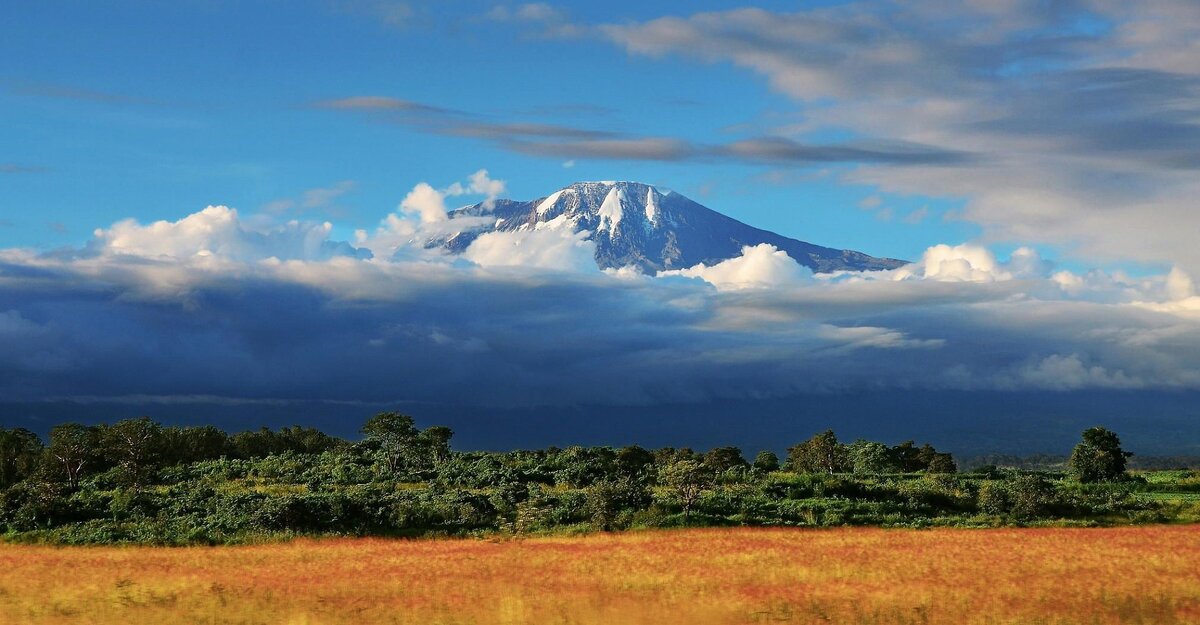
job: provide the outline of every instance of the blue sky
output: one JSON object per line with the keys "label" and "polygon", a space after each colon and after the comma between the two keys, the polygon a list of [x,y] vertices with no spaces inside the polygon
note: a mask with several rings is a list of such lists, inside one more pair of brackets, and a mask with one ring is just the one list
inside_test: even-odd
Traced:
{"label": "blue sky", "polygon": [[[351,416],[394,407],[476,431],[475,446],[518,444],[508,425],[534,418],[542,437],[529,444],[669,442],[647,425],[654,414],[700,418],[681,443],[765,445],[833,426],[869,430],[912,424],[912,436],[986,449],[1034,449],[1043,423],[1060,445],[1094,414],[1135,430],[1144,448],[1195,453],[1200,430],[1200,294],[1193,276],[1200,276],[1200,5],[1192,0],[1082,0],[952,3],[930,0],[805,3],[539,3],[331,0],[323,2],[28,3],[7,7],[0,34],[0,275],[0,421],[40,427],[66,413],[94,421],[148,413],[176,422],[217,417],[232,428],[303,416],[351,434]],[[422,246],[448,223],[444,209],[497,197],[534,200],[578,180],[635,180],[670,188],[746,223],[813,243],[913,261],[890,271],[812,275],[772,246],[747,246],[739,257],[652,275],[597,269],[593,240],[555,228],[487,233],[456,256]]]}
{"label": "blue sky", "polygon": [[[469,112],[487,120],[553,123],[614,132],[674,137],[707,144],[755,134],[797,113],[788,98],[766,87],[762,80],[728,65],[636,57],[595,36],[546,37],[522,21],[489,19],[492,3],[441,3],[399,11],[389,23],[384,5],[364,3],[183,3],[13,6],[0,30],[0,52],[16,62],[0,77],[0,107],[6,139],[1,160],[40,171],[4,176],[0,213],[9,225],[0,231],[4,245],[46,248],[83,242],[94,229],[131,216],[140,220],[175,219],[211,204],[226,204],[247,213],[309,190],[354,181],[333,215],[308,214],[310,219],[332,218],[342,235],[375,224],[419,180],[444,185],[482,167],[508,182],[510,197],[532,200],[576,180],[633,179],[670,187],[751,224],[810,241],[913,259],[931,243],[968,240],[978,228],[937,217],[957,200],[923,195],[889,198],[895,218],[884,221],[857,204],[874,193],[872,186],[840,183],[819,168],[779,168],[760,165],[526,156],[475,139],[428,134],[413,128],[314,108],[314,102],[357,95],[386,96]],[[572,21],[614,23],[658,17],[669,5],[611,3],[602,8],[585,4],[561,9]],[[901,218],[927,205],[932,212],[918,225]]]}

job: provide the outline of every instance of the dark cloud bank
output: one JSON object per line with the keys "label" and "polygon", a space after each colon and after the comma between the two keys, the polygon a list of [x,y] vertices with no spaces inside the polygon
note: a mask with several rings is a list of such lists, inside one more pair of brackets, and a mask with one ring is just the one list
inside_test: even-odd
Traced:
{"label": "dark cloud bank", "polygon": [[214,422],[231,429],[302,422],[351,435],[366,415],[393,408],[455,427],[468,447],[593,443],[708,446],[730,441],[749,448],[780,447],[829,426],[846,436],[921,437],[964,451],[1063,451],[1082,427],[1101,422],[1117,428],[1143,453],[1193,453],[1200,438],[1200,331],[1200,298],[1183,272],[1137,279],[1059,271],[1027,249],[999,261],[984,248],[936,246],[915,264],[889,272],[814,277],[768,246],[750,248],[738,259],[660,277],[586,269],[593,250],[569,233],[542,231],[482,239],[477,245],[544,247],[549,266],[496,266],[474,248],[458,258],[392,243],[394,232],[445,226],[392,215],[381,229],[353,244],[330,241],[328,223],[253,229],[219,206],[174,222],[115,224],[81,249],[44,254],[0,250],[0,419],[41,430],[62,419],[109,420],[147,413],[170,422]]}

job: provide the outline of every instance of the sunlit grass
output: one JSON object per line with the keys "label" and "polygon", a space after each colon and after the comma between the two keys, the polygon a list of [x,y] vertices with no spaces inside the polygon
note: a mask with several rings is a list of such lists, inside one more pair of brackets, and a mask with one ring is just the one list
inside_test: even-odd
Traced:
{"label": "sunlit grass", "polygon": [[1200,623],[1200,525],[1104,529],[896,530],[868,529],[718,529],[643,532],[505,541],[457,540],[308,540],[256,546],[201,548],[0,546],[0,623],[95,624],[348,624],[389,623],[436,624],[764,623],[1049,624]]}

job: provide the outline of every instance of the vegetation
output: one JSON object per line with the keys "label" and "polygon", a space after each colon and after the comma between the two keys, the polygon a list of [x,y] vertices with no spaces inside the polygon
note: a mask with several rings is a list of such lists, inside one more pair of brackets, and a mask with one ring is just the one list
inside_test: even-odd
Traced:
{"label": "vegetation", "polygon": [[653,625],[665,623],[728,625],[771,623],[874,625],[1188,625],[1200,621],[1200,525],[1094,529],[1062,528],[906,531],[869,528],[794,530],[743,528],[611,533],[509,540],[409,540],[341,539],[211,548],[94,547],[86,549],[0,544],[0,622],[17,624],[98,625],[158,625],[166,623],[229,625],[321,624],[326,625],[404,624],[491,625],[542,623]]}
{"label": "vegetation", "polygon": [[229,434],[212,427],[166,427],[146,417],[105,425],[62,424],[51,429],[47,442],[25,429],[0,430],[0,529],[9,540],[76,543],[219,544],[301,536],[414,536],[503,535],[686,526],[809,526],[875,525],[893,527],[1040,525],[1109,525],[1200,520],[1200,474],[1194,470],[1130,474],[1117,435],[1102,428],[1087,429],[1063,471],[1028,471],[985,466],[960,474],[952,455],[909,440],[893,446],[864,439],[845,445],[829,430],[791,447],[784,463],[770,450],[756,454],[751,464],[737,447],[720,447],[701,453],[686,448],[576,447],[504,452],[453,452],[448,427],[418,428],[410,416],[384,412],[366,421],[359,441],[343,440],[303,426]]}
{"label": "vegetation", "polygon": [[1073,450],[1068,462],[1070,473],[1081,482],[1098,482],[1118,479],[1126,473],[1126,459],[1133,454],[1122,450],[1118,435],[1102,427],[1094,427],[1083,431],[1082,440]]}

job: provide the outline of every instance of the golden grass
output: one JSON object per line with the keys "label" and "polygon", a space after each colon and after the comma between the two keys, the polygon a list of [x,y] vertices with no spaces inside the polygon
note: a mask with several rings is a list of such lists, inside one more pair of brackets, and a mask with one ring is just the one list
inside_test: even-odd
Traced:
{"label": "golden grass", "polygon": [[230,624],[583,624],[899,623],[929,625],[1200,623],[1200,525],[1103,529],[901,530],[865,529],[719,529],[644,532],[499,542],[471,540],[327,540],[238,547],[194,548],[0,546],[0,624],[170,625],[177,623]]}

